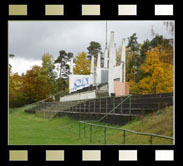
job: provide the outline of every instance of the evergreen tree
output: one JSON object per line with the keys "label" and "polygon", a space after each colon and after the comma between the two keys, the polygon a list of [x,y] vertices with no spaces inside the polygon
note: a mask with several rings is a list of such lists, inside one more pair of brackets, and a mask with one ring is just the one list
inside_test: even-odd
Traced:
{"label": "evergreen tree", "polygon": [[88,56],[87,56],[91,61],[91,57],[93,54],[94,58],[94,62],[96,65],[98,53],[100,52],[102,56],[101,47],[100,43],[93,41],[91,41],[89,47],[87,47],[88,51]]}
{"label": "evergreen tree", "polygon": [[135,32],[133,35],[128,38],[128,43],[127,47],[128,51],[127,60],[128,58],[127,63],[127,71],[130,73],[127,78],[128,82],[130,80],[134,80],[132,81],[136,82],[138,81],[137,77],[139,72],[139,68],[141,63],[140,62],[140,46],[137,40],[139,38],[135,35],[137,34]]}
{"label": "evergreen tree", "polygon": [[71,57],[73,57],[73,53],[69,52],[70,53],[67,53],[63,50],[62,49],[59,53],[59,55],[57,59],[55,60],[55,64],[56,63],[60,64],[59,71],[59,78],[68,79],[69,71],[69,66],[68,62],[70,61]]}

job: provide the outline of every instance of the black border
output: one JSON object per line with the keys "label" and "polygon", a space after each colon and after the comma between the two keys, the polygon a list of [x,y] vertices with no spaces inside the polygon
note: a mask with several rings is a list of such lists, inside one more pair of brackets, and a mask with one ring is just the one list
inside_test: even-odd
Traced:
{"label": "black border", "polygon": [[[1,88],[0,92],[1,97],[0,104],[0,120],[1,132],[0,139],[1,143],[0,156],[0,161],[1,165],[9,166],[28,165],[30,166],[35,165],[45,165],[49,166],[54,165],[58,165],[69,166],[73,164],[78,165],[104,165],[102,166],[110,164],[114,166],[121,165],[127,166],[133,164],[133,166],[160,165],[168,166],[169,165],[180,165],[183,161],[183,152],[181,144],[183,140],[183,125],[181,124],[183,115],[182,110],[175,110],[175,145],[101,145],[47,145],[17,145],[19,146],[8,145],[8,100],[8,86],[7,82],[8,78],[8,37],[7,39],[8,31],[8,20],[175,20],[177,30],[177,22],[176,18],[177,13],[175,0],[111,0],[110,2],[106,0],[35,0],[9,0],[2,5],[0,11],[1,12],[0,41],[0,58]],[[61,162],[45,162],[45,151],[50,149],[59,150],[65,150],[65,161]],[[28,16],[8,16],[8,4],[28,4]],[[101,16],[81,16],[81,4],[101,4]],[[174,4],[174,16],[154,16],[154,4]],[[9,162],[9,151],[14,149],[28,150],[28,157],[30,159],[26,162]],[[101,161],[95,162],[82,162],[82,150],[89,149],[101,150]],[[45,11],[44,6],[46,4],[64,4],[64,16],[44,16]],[[118,150],[126,150],[132,149],[138,151],[138,161],[130,161],[126,162],[118,161]],[[118,16],[118,4],[137,4],[137,16]],[[167,161],[155,161],[155,150],[165,150],[163,149],[174,150],[174,161],[169,162]],[[177,43],[176,45],[176,54],[177,52]],[[177,103],[175,108],[178,108]],[[177,35],[175,35],[176,39],[177,41]]]}

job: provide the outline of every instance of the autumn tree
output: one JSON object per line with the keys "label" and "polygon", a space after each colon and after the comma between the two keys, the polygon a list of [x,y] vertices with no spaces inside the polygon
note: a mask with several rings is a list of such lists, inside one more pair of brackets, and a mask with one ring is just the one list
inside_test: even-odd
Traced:
{"label": "autumn tree", "polygon": [[154,93],[172,92],[173,90],[173,65],[163,61],[161,59],[168,56],[168,55],[165,50],[162,49],[162,47],[155,47],[155,48],[148,51],[147,50],[145,64],[141,66],[141,68],[146,74],[146,75],[139,83],[139,87],[143,93],[151,93],[156,94]]}
{"label": "autumn tree", "polygon": [[21,89],[23,88],[22,77],[17,74],[19,73],[12,73],[10,70],[9,75],[9,107],[18,107],[24,104],[23,90]]}
{"label": "autumn tree", "polygon": [[140,51],[141,57],[141,63],[145,63],[144,62],[146,58],[146,52],[152,48],[154,48],[160,45],[164,48],[166,49],[167,48],[171,47],[171,45],[168,39],[164,39],[162,35],[155,34],[157,35],[150,41],[148,39],[143,42],[145,43],[143,43]]}
{"label": "autumn tree", "polygon": [[57,92],[56,83],[56,72],[53,70],[55,69],[54,60],[53,56],[48,53],[47,53],[43,55],[42,58],[42,62],[41,73],[42,75],[46,75],[47,79],[48,77],[48,82],[51,89],[52,94],[53,94]]}
{"label": "autumn tree", "polygon": [[85,75],[90,74],[90,70],[91,62],[89,59],[88,60],[85,52],[82,52],[78,54],[74,60],[75,66],[73,70],[74,70],[74,74],[81,74]]}
{"label": "autumn tree", "polygon": [[23,86],[24,96],[27,103],[31,103],[47,98],[51,93],[51,88],[50,88],[48,75],[44,74],[42,74],[41,69],[41,67],[36,65],[31,68],[33,69],[28,70],[23,78]]}

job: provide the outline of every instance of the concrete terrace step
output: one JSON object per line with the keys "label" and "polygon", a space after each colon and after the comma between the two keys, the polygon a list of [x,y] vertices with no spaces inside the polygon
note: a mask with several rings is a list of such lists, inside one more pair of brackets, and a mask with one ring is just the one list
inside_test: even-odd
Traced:
{"label": "concrete terrace step", "polygon": [[[127,96],[123,96],[121,97],[108,97],[92,99],[88,100],[77,101],[54,102],[50,103],[41,103],[40,105],[25,111],[28,112],[35,113],[35,111],[55,110],[56,111],[72,111],[74,110],[78,112],[80,111],[83,112],[92,112],[90,111],[97,112],[101,112],[103,113],[111,111],[114,107],[120,104],[122,100],[126,99]],[[140,95],[131,96],[131,108],[132,112],[135,111],[139,114],[140,111],[147,111],[147,110],[151,111],[156,110],[169,105],[173,105],[173,93],[164,93],[160,94]],[[129,112],[129,104],[130,102],[128,98],[124,103],[117,108],[116,108],[115,112],[121,112],[121,108],[123,112]]]}

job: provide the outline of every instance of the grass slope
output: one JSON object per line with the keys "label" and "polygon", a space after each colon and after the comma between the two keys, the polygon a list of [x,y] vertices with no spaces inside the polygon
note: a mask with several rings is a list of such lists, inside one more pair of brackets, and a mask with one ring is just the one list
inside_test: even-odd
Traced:
{"label": "grass slope", "polygon": [[[89,130],[90,132],[89,126],[86,126],[86,135],[84,138],[83,125],[81,127],[81,139],[78,138],[78,121],[72,119],[68,117],[57,118],[50,120],[40,117],[36,116],[35,114],[31,114],[24,112],[25,107],[21,107],[23,108],[10,109],[9,113],[9,144],[12,145],[48,145],[72,144],[76,144],[80,145],[85,144],[104,144],[104,129],[95,127],[92,128],[92,143],[90,143],[90,137]],[[115,126],[142,132],[152,133],[169,136],[173,137],[173,107],[167,107],[166,109],[160,110],[155,113],[134,120],[123,126]],[[107,144],[123,144],[123,133],[122,131],[107,129]],[[149,136],[140,136],[128,133],[126,135],[126,144],[149,144]],[[161,138],[153,138],[153,144],[173,144],[172,140],[165,139]]]}

